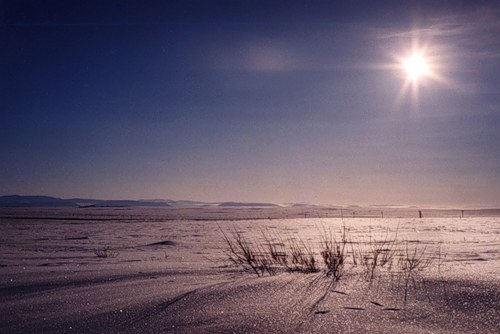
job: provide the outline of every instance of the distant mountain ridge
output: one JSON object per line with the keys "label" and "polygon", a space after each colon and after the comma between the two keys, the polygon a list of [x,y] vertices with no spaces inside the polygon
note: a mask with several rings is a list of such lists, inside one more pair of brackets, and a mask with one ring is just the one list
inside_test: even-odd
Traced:
{"label": "distant mountain ridge", "polygon": [[27,196],[19,195],[10,195],[6,196],[0,196],[0,207],[134,207],[138,206],[155,207],[239,207],[279,207],[279,205],[271,203],[257,203],[231,202],[213,203],[185,200],[176,201],[167,199],[115,200],[107,200],[80,198],[72,198],[66,199],[48,196],[36,196],[31,195]]}
{"label": "distant mountain ridge", "polygon": [[117,206],[160,206],[167,207],[171,205],[168,202],[136,200],[103,200],[95,199],[75,198],[65,199],[48,196],[32,196],[10,195],[8,196],[0,196],[0,206],[7,207],[51,207],[92,206],[108,207]]}
{"label": "distant mountain ridge", "polygon": [[217,206],[224,207],[242,207],[246,206],[257,207],[279,207],[279,205],[271,203],[256,203],[238,202],[225,202],[221,203]]}

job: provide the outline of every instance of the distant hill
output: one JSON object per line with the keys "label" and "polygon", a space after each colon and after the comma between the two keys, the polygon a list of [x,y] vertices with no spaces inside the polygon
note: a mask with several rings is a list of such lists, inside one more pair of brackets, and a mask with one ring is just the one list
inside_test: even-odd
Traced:
{"label": "distant hill", "polygon": [[37,204],[36,206],[71,206],[75,205],[68,202],[68,200],[47,196],[27,196],[12,195],[8,196],[0,196],[0,206],[34,206],[33,204]]}
{"label": "distant hill", "polygon": [[86,207],[90,206],[101,207],[119,207],[142,206],[154,206],[167,207],[172,206],[166,201],[161,201],[153,200],[155,201],[139,200],[109,200],[89,199],[77,198],[65,199],[47,196],[29,196],[11,195],[9,196],[0,196],[0,206],[5,207],[70,207],[77,206]]}
{"label": "distant hill", "polygon": [[237,202],[224,202],[217,205],[220,207],[279,207],[279,205],[271,203],[257,203]]}
{"label": "distant hill", "polygon": [[106,200],[82,198],[75,198],[65,199],[48,196],[29,196],[12,195],[8,196],[0,196],[0,207],[86,207],[135,207],[139,206],[154,207],[179,207],[177,208],[195,207],[279,207],[279,205],[267,203],[224,202],[220,203],[213,203],[185,200],[176,201],[167,199],[123,200]]}

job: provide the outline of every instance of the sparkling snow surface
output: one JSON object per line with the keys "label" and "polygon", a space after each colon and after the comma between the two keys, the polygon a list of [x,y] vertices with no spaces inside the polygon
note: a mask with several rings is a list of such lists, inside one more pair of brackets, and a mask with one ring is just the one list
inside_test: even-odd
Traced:
{"label": "sparkling snow surface", "polygon": [[[500,333],[500,216],[476,213],[462,218],[458,212],[425,213],[422,219],[412,211],[387,211],[384,219],[368,213],[329,211],[309,207],[286,210],[279,208],[196,208],[189,209],[141,208],[0,208],[0,333]],[[433,261],[427,270],[420,272],[406,290],[400,276],[381,276],[367,281],[350,269],[338,283],[320,273],[309,274],[284,272],[271,276],[259,277],[229,262],[225,253],[226,246],[220,231],[237,231],[250,241],[262,241],[264,234],[285,239],[297,238],[311,245],[318,258],[322,232],[331,231],[338,235],[345,225],[351,239],[361,243],[396,236],[399,242],[425,252]],[[93,251],[107,249],[110,256],[101,258]]]}

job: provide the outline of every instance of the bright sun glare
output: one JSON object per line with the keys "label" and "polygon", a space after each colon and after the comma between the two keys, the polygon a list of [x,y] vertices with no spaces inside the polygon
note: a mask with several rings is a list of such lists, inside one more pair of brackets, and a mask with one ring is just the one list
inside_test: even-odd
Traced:
{"label": "bright sun glare", "polygon": [[396,99],[396,103],[399,103],[408,92],[412,101],[413,108],[418,110],[419,106],[419,96],[422,88],[427,87],[436,82],[447,85],[450,83],[439,72],[443,65],[439,61],[436,50],[439,48],[433,48],[428,44],[420,46],[415,41],[412,49],[407,51],[406,57],[398,56],[393,57],[396,61],[391,67],[396,70],[405,77],[403,83]]}
{"label": "bright sun glare", "polygon": [[403,60],[403,67],[407,74],[409,79],[412,81],[417,81],[421,78],[429,74],[429,68],[428,61],[421,55],[416,53],[411,56]]}

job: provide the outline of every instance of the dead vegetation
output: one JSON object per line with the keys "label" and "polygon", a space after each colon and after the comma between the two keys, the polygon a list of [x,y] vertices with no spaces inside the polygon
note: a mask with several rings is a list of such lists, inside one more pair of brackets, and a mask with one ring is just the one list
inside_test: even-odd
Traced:
{"label": "dead vegetation", "polygon": [[93,250],[94,254],[99,258],[116,258],[119,254],[119,252],[115,250],[113,250],[108,246],[104,246],[106,247],[97,248]]}
{"label": "dead vegetation", "polygon": [[336,281],[342,280],[347,274],[357,276],[367,281],[396,276],[404,281],[405,298],[411,284],[415,285],[420,273],[430,267],[435,256],[425,248],[416,243],[412,245],[408,242],[400,242],[397,237],[397,230],[391,233],[387,231],[384,236],[377,238],[370,236],[368,241],[354,241],[349,233],[349,229],[344,226],[338,233],[323,228],[318,242],[306,241],[296,236],[283,236],[265,231],[261,232],[262,238],[251,239],[235,229],[228,234],[219,227],[226,246],[224,250],[225,254],[232,263],[252,272],[259,276],[269,275],[273,276],[281,272],[288,272],[309,273],[324,272],[326,276]]}
{"label": "dead vegetation", "polygon": [[382,236],[372,237],[371,232],[369,237],[359,241],[353,240],[347,227],[343,226],[338,233],[322,228],[318,241],[310,240],[304,240],[295,235],[284,235],[267,231],[261,231],[262,238],[249,238],[242,232],[235,229],[229,233],[222,230],[219,226],[225,245],[224,253],[233,264],[253,272],[260,277],[266,275],[272,276],[284,272],[305,274],[323,272],[326,278],[331,279],[333,284],[346,278],[355,282],[360,279],[368,283],[369,287],[373,285],[383,285],[394,288],[403,296],[405,306],[410,290],[425,287],[425,280],[422,273],[431,267],[437,258],[436,270],[440,271],[442,253],[440,248],[434,252],[416,242],[398,241],[398,231],[392,232],[387,231]]}

